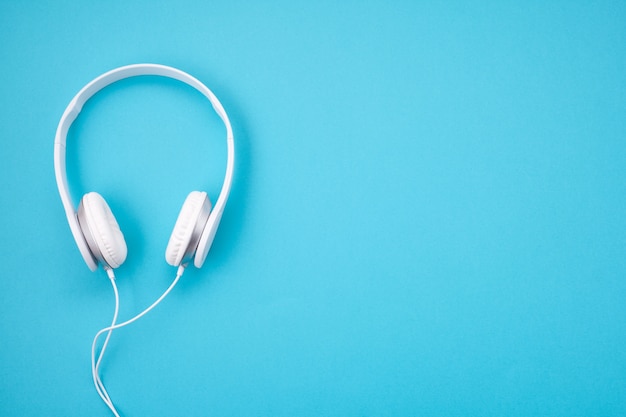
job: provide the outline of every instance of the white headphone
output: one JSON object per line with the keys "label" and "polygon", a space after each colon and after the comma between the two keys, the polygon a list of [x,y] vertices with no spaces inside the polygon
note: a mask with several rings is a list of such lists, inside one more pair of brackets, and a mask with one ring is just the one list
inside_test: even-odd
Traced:
{"label": "white headphone", "polygon": [[117,68],[101,75],[90,82],[77,93],[65,110],[56,130],[54,153],[54,162],[56,181],[69,225],[80,252],[88,267],[94,272],[100,263],[105,270],[117,268],[125,261],[127,254],[127,247],[122,233],[117,222],[104,198],[96,192],[91,192],[84,195],[77,209],[73,203],[69,191],[66,170],[66,138],[70,127],[80,112],[84,104],[96,93],[112,83],[127,78],[146,75],[167,77],[186,83],[200,92],[208,99],[226,127],[227,138],[227,162],[224,182],[213,210],[206,192],[192,191],[185,200],[166,248],[166,261],[173,266],[183,266],[192,260],[197,269],[203,265],[216,233],[231,187],[234,163],[234,142],[232,129],[227,114],[216,96],[201,82],[187,73],[172,67],[155,64],[136,64]]}

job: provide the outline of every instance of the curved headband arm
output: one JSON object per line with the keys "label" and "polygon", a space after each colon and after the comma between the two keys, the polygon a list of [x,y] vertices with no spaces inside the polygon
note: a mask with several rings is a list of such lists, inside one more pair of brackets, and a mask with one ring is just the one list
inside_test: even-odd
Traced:
{"label": "curved headband arm", "polygon": [[96,93],[114,82],[131,77],[149,75],[171,78],[182,82],[192,87],[204,95],[211,103],[214,109],[225,125],[227,136],[227,161],[225,177],[220,193],[207,222],[207,226],[201,237],[194,263],[196,267],[200,267],[204,261],[210,247],[231,189],[234,166],[234,140],[231,124],[223,107],[211,90],[194,77],[182,71],[172,67],[156,64],[135,64],[117,68],[103,74],[91,81],[76,94],[65,110],[58,125],[55,137],[54,156],[54,166],[57,185],[69,225],[80,251],[88,266],[93,272],[97,267],[97,263],[90,252],[77,220],[76,207],[72,201],[69,189],[66,170],[66,139],[70,127],[80,113],[84,104]]}

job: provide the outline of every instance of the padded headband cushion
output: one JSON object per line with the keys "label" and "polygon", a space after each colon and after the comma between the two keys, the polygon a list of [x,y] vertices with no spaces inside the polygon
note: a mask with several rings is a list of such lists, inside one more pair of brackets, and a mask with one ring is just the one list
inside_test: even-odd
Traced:
{"label": "padded headband cushion", "polygon": [[191,241],[193,233],[201,213],[204,205],[208,198],[206,192],[192,191],[187,197],[182,207],[169,240],[166,250],[166,262],[173,266],[179,266],[182,261]]}
{"label": "padded headband cushion", "polygon": [[102,196],[94,191],[84,195],[82,202],[85,212],[85,218],[92,236],[106,263],[112,268],[117,268],[125,261],[127,254],[127,247],[124,237],[114,216],[108,205]]}

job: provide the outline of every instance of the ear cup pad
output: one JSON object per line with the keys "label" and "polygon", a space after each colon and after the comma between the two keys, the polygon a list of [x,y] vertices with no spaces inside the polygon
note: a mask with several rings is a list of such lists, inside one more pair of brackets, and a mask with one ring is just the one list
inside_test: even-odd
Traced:
{"label": "ear cup pad", "polygon": [[79,210],[79,221],[82,220],[81,226],[85,235],[90,246],[96,246],[91,248],[96,258],[103,261],[112,268],[117,268],[125,261],[127,254],[127,246],[124,237],[114,216],[108,205],[102,196],[95,192],[91,192],[83,196]]}
{"label": "ear cup pad", "polygon": [[200,237],[208,219],[209,213],[211,208],[211,204],[207,196],[206,192],[193,191],[187,197],[180,211],[166,249],[166,262],[173,266],[178,266],[184,261],[188,261],[194,254],[198,244]]}

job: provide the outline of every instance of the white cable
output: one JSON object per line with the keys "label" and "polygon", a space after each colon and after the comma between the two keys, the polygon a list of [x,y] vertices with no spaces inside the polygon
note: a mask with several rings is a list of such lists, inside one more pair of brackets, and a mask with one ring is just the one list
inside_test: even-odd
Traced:
{"label": "white cable", "polygon": [[[98,373],[98,369],[109,341],[113,329],[109,329],[107,336],[100,351],[97,362],[94,365],[94,350],[92,344],[92,376],[96,390],[103,401],[109,408],[116,417],[120,416],[113,405],[109,395],[100,378]],[[115,297],[115,308],[112,323],[110,327],[114,326],[116,323],[119,311],[119,295],[114,274],[113,269],[107,267],[106,271],[111,282]]]}
{"label": "white cable", "polygon": [[[106,338],[102,347],[97,361],[95,367],[92,359],[92,375],[94,384],[100,397],[116,416],[119,416],[113,406],[107,391],[100,379],[98,373],[98,369],[111,336],[112,330],[109,330]],[[115,326],[119,311],[119,295],[114,274],[113,269],[107,267],[106,271],[112,285],[115,297],[115,307],[114,314],[111,326]]]}
{"label": "white cable", "polygon": [[[174,280],[162,295],[148,307],[132,318],[122,323],[116,323],[119,310],[119,295],[115,280],[114,274],[112,269],[108,269],[107,273],[110,279],[113,289],[115,297],[115,308],[113,320],[111,325],[100,330],[93,339],[91,356],[92,374],[93,379],[96,390],[103,401],[116,417],[120,417],[99,375],[99,367],[108,344],[112,331],[119,328],[124,327],[132,323],[142,317],[158,305],[172,290],[178,282],[184,272],[185,266],[180,266]],[[96,360],[96,345],[99,338],[103,333],[108,333],[106,338]]]}

